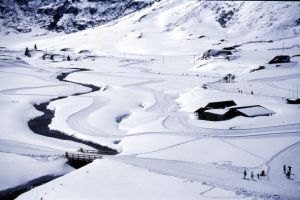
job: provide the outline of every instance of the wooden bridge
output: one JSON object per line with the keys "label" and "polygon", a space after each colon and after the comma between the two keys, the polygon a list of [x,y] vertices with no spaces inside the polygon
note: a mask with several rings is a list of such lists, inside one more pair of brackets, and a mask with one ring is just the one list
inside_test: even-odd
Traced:
{"label": "wooden bridge", "polygon": [[93,154],[108,155],[115,155],[119,153],[118,151],[113,149],[107,148],[103,148],[100,150],[89,150],[81,148],[77,151],[79,152],[89,154]]}
{"label": "wooden bridge", "polygon": [[84,151],[80,151],[80,153],[75,153],[65,152],[65,158],[68,159],[69,164],[74,167],[77,168],[79,168],[94,161],[94,160],[103,158],[103,156],[98,154],[100,153],[96,150],[82,150]]}

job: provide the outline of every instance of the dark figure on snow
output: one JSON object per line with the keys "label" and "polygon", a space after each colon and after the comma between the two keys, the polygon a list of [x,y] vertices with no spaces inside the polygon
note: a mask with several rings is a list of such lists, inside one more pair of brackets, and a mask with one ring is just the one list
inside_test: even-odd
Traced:
{"label": "dark figure on snow", "polygon": [[24,55],[28,57],[31,57],[28,47],[26,47]]}
{"label": "dark figure on snow", "polygon": [[251,91],[251,95],[253,95],[253,91]]}
{"label": "dark figure on snow", "polygon": [[284,174],[286,174],[286,166],[284,164],[283,167]]}
{"label": "dark figure on snow", "polygon": [[251,179],[254,180],[254,174],[251,170]]}
{"label": "dark figure on snow", "polygon": [[260,178],[260,176],[258,172],[257,177],[259,180]]}
{"label": "dark figure on snow", "polygon": [[34,44],[34,49],[37,50],[37,46],[38,45]]}
{"label": "dark figure on snow", "polygon": [[46,57],[45,53],[42,57],[42,58],[44,61]]}
{"label": "dark figure on snow", "polygon": [[67,61],[71,61],[71,59],[69,55],[67,57]]}
{"label": "dark figure on snow", "polygon": [[286,176],[289,180],[290,179],[291,173],[289,170],[286,174]]}
{"label": "dark figure on snow", "polygon": [[54,56],[55,55],[51,54],[50,59],[53,60],[54,60]]}
{"label": "dark figure on snow", "polygon": [[288,165],[288,170],[290,173],[291,175],[291,168],[293,167],[289,166]]}
{"label": "dark figure on snow", "polygon": [[244,170],[244,180],[246,178],[247,174],[246,170]]}
{"label": "dark figure on snow", "polygon": [[265,172],[266,171],[262,170],[260,176],[265,176]]}

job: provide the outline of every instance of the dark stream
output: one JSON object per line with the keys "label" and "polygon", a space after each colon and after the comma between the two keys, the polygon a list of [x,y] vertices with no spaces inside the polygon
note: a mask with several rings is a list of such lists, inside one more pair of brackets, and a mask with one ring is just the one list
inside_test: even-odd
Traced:
{"label": "dark stream", "polygon": [[[116,150],[93,142],[80,139],[73,136],[60,131],[50,129],[49,125],[54,117],[55,112],[46,107],[52,102],[61,99],[69,97],[67,96],[61,96],[49,100],[49,101],[38,104],[34,104],[35,109],[39,110],[39,111],[43,112],[43,115],[32,119],[27,123],[29,127],[34,133],[48,137],[51,137],[63,140],[68,140],[84,144],[94,148],[98,150],[101,154],[108,155],[115,155],[119,152]],[[0,200],[12,200],[16,198],[23,193],[24,193],[35,187],[39,186],[52,180],[59,177],[59,176],[46,175],[32,180],[24,184],[15,187],[0,191]],[[57,79],[61,81],[77,84],[92,89],[88,92],[76,93],[69,96],[78,96],[84,94],[91,93],[97,91],[102,88],[91,84],[86,84],[65,80],[68,75],[72,73],[84,71],[89,71],[88,69],[76,68],[72,68],[75,70],[71,72],[62,73],[57,76]]]}
{"label": "dark stream", "polygon": [[[51,137],[64,140],[68,140],[84,144],[92,147],[100,151],[102,153],[100,154],[109,155],[114,155],[118,153],[115,149],[112,149],[108,147],[100,145],[100,144],[89,141],[83,140],[75,137],[70,134],[67,134],[63,132],[55,130],[50,130],[49,125],[54,117],[55,112],[47,108],[47,107],[51,102],[68,97],[66,96],[59,96],[61,97],[54,98],[49,100],[49,101],[38,104],[34,104],[35,109],[36,109],[44,113],[42,116],[39,116],[30,120],[28,123],[29,128],[35,133],[41,135],[48,137]],[[76,68],[75,71],[65,73],[61,73],[61,74],[57,76],[57,79],[61,81],[77,84],[91,89],[92,90],[88,92],[76,93],[70,96],[77,96],[97,91],[101,89],[100,87],[90,84],[86,84],[65,80],[65,79],[68,75],[72,73],[84,71],[88,71],[88,69],[81,69]]]}

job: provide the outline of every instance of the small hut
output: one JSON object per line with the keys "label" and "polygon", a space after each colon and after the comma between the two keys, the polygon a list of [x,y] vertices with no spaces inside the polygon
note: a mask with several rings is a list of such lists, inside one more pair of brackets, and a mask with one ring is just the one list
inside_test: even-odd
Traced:
{"label": "small hut", "polygon": [[289,63],[290,61],[290,56],[288,55],[277,55],[279,56],[275,56],[272,60],[267,63],[270,64],[276,64],[285,63]]}

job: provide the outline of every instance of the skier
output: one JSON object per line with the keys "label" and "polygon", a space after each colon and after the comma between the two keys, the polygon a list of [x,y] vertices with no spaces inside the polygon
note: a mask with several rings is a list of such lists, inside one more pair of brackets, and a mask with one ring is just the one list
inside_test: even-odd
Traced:
{"label": "skier", "polygon": [[258,172],[257,177],[259,180],[260,178],[260,176]]}
{"label": "skier", "polygon": [[244,172],[244,179],[246,179],[247,173],[245,169]]}
{"label": "skier", "polygon": [[71,61],[71,59],[69,55],[67,57],[67,61]]}
{"label": "skier", "polygon": [[293,167],[289,166],[288,165],[288,170],[290,173],[291,175],[291,168]]}
{"label": "skier", "polygon": [[254,180],[254,174],[251,170],[251,179]]}
{"label": "skier", "polygon": [[34,49],[37,50],[37,46],[38,45],[34,44]]}
{"label": "skier", "polygon": [[286,173],[286,165],[283,165],[283,169],[285,175]]}
{"label": "skier", "polygon": [[260,176],[265,176],[265,172],[266,171],[262,170]]}
{"label": "skier", "polygon": [[251,95],[253,95],[253,91],[251,91]]}

